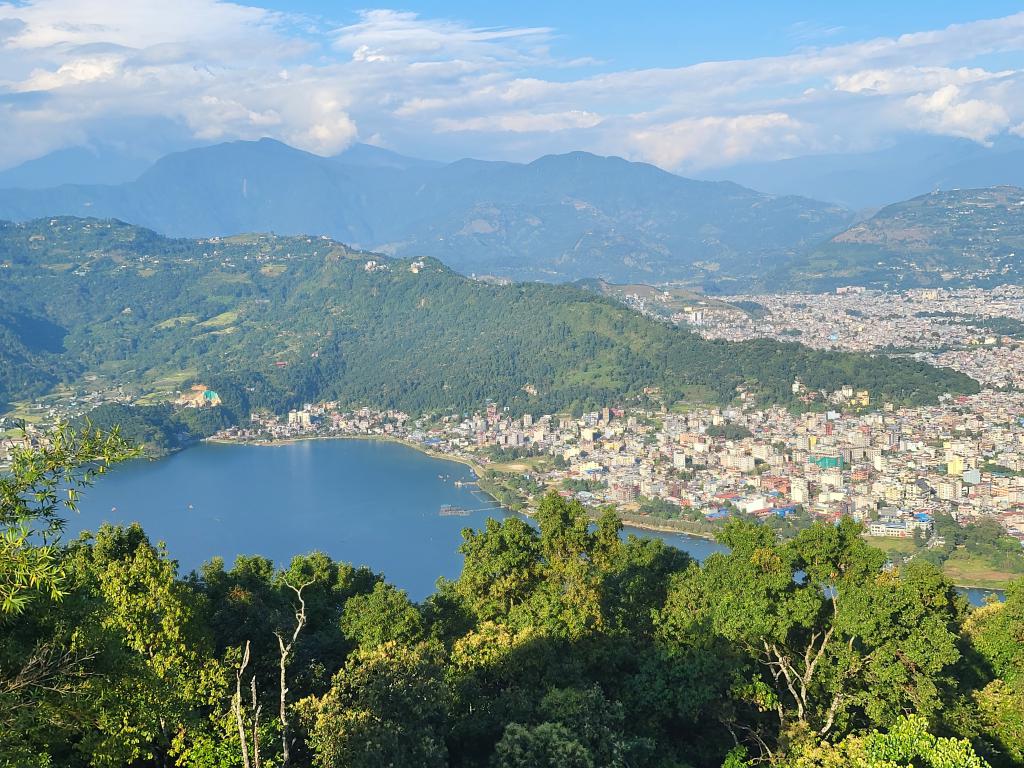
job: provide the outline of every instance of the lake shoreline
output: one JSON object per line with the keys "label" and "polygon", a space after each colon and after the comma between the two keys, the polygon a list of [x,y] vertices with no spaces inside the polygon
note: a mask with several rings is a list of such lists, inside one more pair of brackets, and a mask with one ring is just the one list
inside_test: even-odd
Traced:
{"label": "lake shoreline", "polygon": [[286,438],[278,440],[254,440],[250,441],[215,438],[205,438],[199,442],[222,445],[238,445],[262,447],[278,447],[310,441],[350,440],[378,442],[396,444],[410,448],[432,458],[449,461],[461,464],[471,469],[478,478],[483,471],[483,465],[461,456],[434,451],[415,441],[383,435],[314,435]]}
{"label": "lake shoreline", "polygon": [[[222,445],[244,445],[260,447],[279,447],[309,441],[344,440],[358,440],[397,444],[410,448],[432,458],[457,463],[467,467],[472,471],[478,480],[484,472],[486,466],[463,456],[435,451],[418,442],[385,435],[311,435],[271,441],[267,440],[251,441],[211,438],[206,438],[199,442]],[[626,518],[619,515],[624,527],[644,531],[680,535],[707,541],[717,541],[716,535],[709,533],[685,531],[665,525],[636,520],[632,517]],[[528,510],[516,511],[503,507],[508,511],[532,518],[535,516]],[[481,487],[480,491],[498,504],[502,503]]]}
{"label": "lake shoreline", "polygon": [[[269,447],[281,447],[309,441],[366,441],[402,445],[430,458],[460,464],[468,468],[478,481],[486,470],[485,465],[464,456],[436,451],[416,441],[378,434],[358,435],[314,435],[291,437],[278,440],[242,440],[205,438],[191,445],[207,443],[219,445]],[[634,516],[620,514],[619,518],[625,529],[674,535],[716,543],[717,537],[714,533],[683,530],[667,524],[637,520]],[[982,584],[966,584],[954,583],[956,587],[966,590],[977,590],[1001,593],[1006,586],[994,586],[990,583]],[[513,510],[502,505],[500,501],[481,487],[479,490],[508,513],[518,514],[531,519],[536,515],[529,509]],[[588,509],[593,520],[598,516]],[[184,446],[181,451],[193,446]]]}

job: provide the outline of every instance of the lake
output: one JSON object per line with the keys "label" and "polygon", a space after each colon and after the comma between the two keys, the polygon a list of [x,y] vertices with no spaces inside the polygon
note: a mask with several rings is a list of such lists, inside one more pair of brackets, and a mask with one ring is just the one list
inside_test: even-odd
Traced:
{"label": "lake", "polygon": [[[457,486],[455,481],[472,482],[474,474],[463,464],[429,456],[401,444],[371,440],[345,439],[302,441],[274,446],[202,444],[157,461],[138,460],[114,468],[83,494],[79,514],[68,521],[69,537],[83,530],[96,530],[101,523],[140,523],[153,541],[164,541],[184,573],[219,554],[229,566],[238,554],[267,556],[283,567],[293,555],[321,549],[336,560],[370,567],[420,601],[432,592],[438,577],[457,578],[463,558],[457,551],[463,527],[481,528],[488,517],[503,519],[511,514],[473,486]],[[639,536],[660,538],[700,559],[724,548],[713,542],[693,537],[628,529]],[[440,516],[444,504],[471,511],[467,516]]]}

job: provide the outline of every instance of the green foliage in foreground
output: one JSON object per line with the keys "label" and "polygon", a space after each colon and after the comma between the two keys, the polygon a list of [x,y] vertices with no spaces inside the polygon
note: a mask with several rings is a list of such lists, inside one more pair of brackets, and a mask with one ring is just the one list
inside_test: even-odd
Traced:
{"label": "green foliage in foreground", "polygon": [[610,512],[591,524],[583,508],[552,493],[540,504],[536,528],[515,517],[463,532],[464,571],[420,605],[370,571],[334,562],[321,552],[297,557],[282,571],[262,557],[240,557],[230,569],[216,560],[184,578],[161,545],[154,546],[139,527],[104,527],[54,551],[66,579],[61,601],[42,595],[0,618],[0,766],[224,766],[564,768],[776,765],[782,768],[1007,767],[1021,764],[1024,649],[1024,589],[1018,582],[1005,601],[972,612],[932,564],[916,562],[896,574],[882,570],[883,555],[864,543],[855,524],[815,525],[782,543],[765,527],[733,522],[722,535],[731,553],[713,555],[702,565],[658,540],[620,539],[621,525]]}
{"label": "green foliage in foreground", "polygon": [[900,718],[886,734],[876,732],[863,736],[851,736],[836,745],[824,743],[819,746],[806,747],[788,764],[793,768],[893,768],[897,766],[911,766],[925,768],[984,768],[987,764],[965,740],[936,737],[929,732],[927,719],[916,716]]}
{"label": "green foliage in foreground", "polygon": [[833,390],[844,384],[869,390],[875,402],[925,403],[946,392],[974,392],[978,383],[961,374],[907,359],[821,351],[764,339],[736,344],[704,340],[689,332],[637,314],[617,302],[565,285],[523,284],[495,285],[467,279],[433,260],[397,260],[352,250],[324,238],[259,236],[209,240],[170,240],[119,222],[62,218],[0,227],[0,263],[4,264],[0,303],[18,328],[52,325],[55,342],[42,348],[25,333],[0,334],[0,401],[62,379],[74,384],[87,372],[142,388],[194,368],[202,382],[214,388],[236,416],[260,406],[279,411],[315,400],[400,408],[413,413],[472,408],[494,399],[518,412],[556,412],[622,401],[657,386],[670,404],[697,386],[726,402],[744,385],[770,402],[789,402],[795,376],[811,388]]}
{"label": "green foliage in foreground", "polygon": [[50,434],[43,447],[37,450],[22,447],[13,449],[9,473],[0,474],[0,615],[20,612],[41,593],[58,600],[65,594],[66,574],[56,542],[63,527],[65,514],[75,512],[80,492],[112,464],[136,454],[116,431],[104,433],[89,426],[76,430],[61,424]]}

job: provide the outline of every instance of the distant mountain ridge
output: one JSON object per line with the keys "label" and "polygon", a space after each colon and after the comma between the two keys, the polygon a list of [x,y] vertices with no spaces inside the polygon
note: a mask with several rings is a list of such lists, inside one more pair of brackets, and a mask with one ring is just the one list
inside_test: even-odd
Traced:
{"label": "distant mountain ridge", "polygon": [[365,167],[391,168],[401,170],[405,170],[413,168],[435,168],[444,165],[443,162],[406,156],[378,146],[362,143],[356,143],[331,158],[345,165]]}
{"label": "distant mountain ridge", "polygon": [[1002,136],[989,146],[961,138],[914,135],[885,148],[862,153],[808,155],[768,162],[746,162],[718,169],[703,176],[709,179],[728,179],[768,193],[798,195],[829,201],[854,209],[874,209],[931,192],[1008,185],[1024,186],[1024,137]]}
{"label": "distant mountain ridge", "polygon": [[853,284],[885,289],[899,289],[953,285],[991,286],[1006,283],[1024,283],[1024,189],[1010,185],[977,189],[953,190],[928,194],[886,207],[870,218],[857,223],[825,243],[765,276],[764,284],[814,290],[828,290],[838,285]]}
{"label": "distant mountain ridge", "polygon": [[62,149],[0,172],[0,189],[43,189],[69,184],[116,184],[135,180],[152,162],[140,156],[127,153],[108,146],[90,147],[79,146]]}
{"label": "distant mountain ridge", "polygon": [[689,180],[645,164],[580,152],[543,157],[529,164],[465,160],[443,165],[403,157],[375,147],[359,147],[333,158],[324,158],[266,139],[255,142],[233,142],[171,154],[159,160],[134,181],[115,185],[71,185],[39,190],[0,190],[0,218],[20,221],[55,215],[111,217],[142,225],[171,236],[208,236],[260,231],[321,234],[398,256],[434,256],[462,272],[556,281],[594,276],[617,281],[735,279],[770,268],[841,231],[853,218],[843,208],[799,197],[766,195],[732,183]]}

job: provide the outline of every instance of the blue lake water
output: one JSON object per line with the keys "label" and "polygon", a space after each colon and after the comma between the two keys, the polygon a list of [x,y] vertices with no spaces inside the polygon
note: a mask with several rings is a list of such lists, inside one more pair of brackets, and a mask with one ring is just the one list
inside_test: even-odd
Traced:
{"label": "blue lake water", "polygon": [[[503,518],[511,515],[474,487],[457,487],[455,481],[473,481],[472,470],[461,464],[436,458],[399,444],[368,440],[309,440],[271,447],[259,446],[202,444],[158,461],[136,461],[115,468],[84,493],[79,514],[68,521],[69,537],[83,530],[96,530],[102,522],[121,523],[139,522],[153,541],[164,541],[184,573],[219,555],[230,565],[238,554],[263,555],[284,566],[293,555],[320,549],[338,560],[371,567],[419,601],[431,593],[438,577],[456,578],[463,558],[457,551],[463,527],[481,528],[488,517]],[[660,538],[700,559],[723,548],[716,543],[689,536],[629,530],[639,536]],[[454,505],[472,511],[466,516],[440,516],[442,505]]]}

